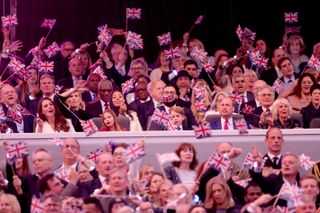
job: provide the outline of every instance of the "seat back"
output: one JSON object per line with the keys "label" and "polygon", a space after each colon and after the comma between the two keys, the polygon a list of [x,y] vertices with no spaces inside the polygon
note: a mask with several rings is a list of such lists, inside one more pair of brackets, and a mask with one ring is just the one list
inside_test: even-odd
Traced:
{"label": "seat back", "polygon": [[128,117],[121,115],[120,114],[117,118],[117,120],[121,127],[125,128],[127,131],[130,131],[130,119]]}
{"label": "seat back", "polygon": [[299,121],[300,125],[300,127],[303,127],[303,119],[302,114],[298,113],[293,113],[292,115],[291,113],[291,118],[296,120]]}
{"label": "seat back", "polygon": [[320,128],[320,118],[313,118],[310,122],[310,128]]}

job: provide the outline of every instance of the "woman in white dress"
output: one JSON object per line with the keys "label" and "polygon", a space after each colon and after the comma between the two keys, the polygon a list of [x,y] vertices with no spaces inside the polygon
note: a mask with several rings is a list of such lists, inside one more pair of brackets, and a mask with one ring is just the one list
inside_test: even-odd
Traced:
{"label": "woman in white dress", "polygon": [[70,119],[67,119],[63,116],[58,108],[50,98],[42,98],[39,103],[38,107],[38,111],[39,117],[37,121],[35,132],[40,133],[51,133],[70,132],[75,132],[75,131]]}

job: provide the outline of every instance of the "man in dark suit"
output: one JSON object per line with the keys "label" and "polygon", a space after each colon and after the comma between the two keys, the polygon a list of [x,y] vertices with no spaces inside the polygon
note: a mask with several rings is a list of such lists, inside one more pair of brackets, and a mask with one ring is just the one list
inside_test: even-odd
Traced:
{"label": "man in dark suit", "polygon": [[69,61],[68,65],[68,69],[71,75],[70,77],[67,77],[59,81],[58,85],[62,87],[63,86],[70,88],[76,87],[74,86],[78,84],[84,79],[82,78],[83,70],[84,69],[80,60],[78,57],[74,57]]}
{"label": "man in dark suit", "polygon": [[86,88],[89,89],[81,94],[82,98],[85,103],[92,102],[93,102],[97,101],[98,91],[98,86],[101,79],[100,75],[99,75],[95,73],[91,73],[88,77],[86,83]]}
{"label": "man in dark suit", "polygon": [[24,108],[20,105],[18,103],[18,95],[14,87],[7,83],[6,83],[2,86],[1,95],[3,104],[2,109],[4,115],[8,121],[13,121],[8,123],[12,124],[11,128],[12,128],[13,132],[18,133],[32,133],[33,131],[33,123],[34,117]]}
{"label": "man in dark suit", "polygon": [[65,41],[61,44],[60,49],[60,53],[56,56],[53,58],[54,62],[54,71],[53,75],[56,81],[57,82],[58,82],[63,79],[70,76],[70,73],[66,70],[68,70],[68,63],[70,59],[70,56],[75,49],[75,45],[70,41]]}
{"label": "man in dark suit", "polygon": [[135,93],[135,97],[134,101],[129,104],[129,109],[134,111],[137,112],[138,105],[142,104],[143,103],[147,102],[151,100],[147,89],[147,83],[143,82],[137,82],[135,86],[134,93]]}
{"label": "man in dark suit", "polygon": [[163,104],[163,98],[165,83],[161,80],[156,80],[158,81],[153,81],[148,84],[148,91],[151,97],[151,100],[142,104],[138,105],[137,112],[140,123],[144,131],[145,130],[147,129],[148,121],[149,117],[153,115],[155,108],[158,108],[163,111],[166,111],[165,107]]}
{"label": "man in dark suit", "polygon": [[282,148],[284,143],[283,135],[281,130],[277,128],[270,128],[267,132],[266,134],[265,143],[267,147],[268,152],[263,156],[263,163],[264,167],[270,167],[273,169],[280,169],[281,167],[282,152]]}
{"label": "man in dark suit", "polygon": [[286,56],[286,55],[285,51],[281,48],[277,48],[273,51],[272,62],[273,68],[266,70],[264,70],[261,74],[260,79],[265,81],[268,85],[272,86],[275,81],[277,78],[282,76],[282,73],[280,72],[278,67],[277,67],[279,59]]}
{"label": "man in dark suit", "polygon": [[231,130],[236,129],[235,122],[232,116],[232,115],[234,111],[234,107],[232,99],[229,97],[224,97],[221,102],[219,112],[221,116],[220,119],[215,120],[210,122],[211,129],[226,130]]}
{"label": "man in dark suit", "polygon": [[94,102],[90,102],[87,104],[86,111],[90,113],[92,116],[93,117],[100,117],[105,109],[109,109],[109,96],[112,90],[113,90],[113,86],[110,80],[101,80],[98,86],[98,94],[100,99]]}
{"label": "man in dark suit", "polygon": [[313,118],[320,118],[320,110],[319,105],[320,105],[319,101],[320,91],[320,85],[318,84],[313,84],[310,89],[311,97],[311,103],[307,106],[303,108],[302,107],[301,113],[303,117],[304,128],[308,128],[310,127],[310,123]]}
{"label": "man in dark suit", "polygon": [[258,99],[260,102],[260,106],[254,109],[251,114],[247,113],[248,114],[243,114],[245,115],[245,119],[250,126],[250,127],[255,128],[267,128],[269,124],[268,123],[270,119],[269,119],[271,115],[270,107],[271,107],[274,101],[274,97],[275,95],[273,90],[270,86],[266,86],[262,88],[261,88],[259,92],[258,93]]}
{"label": "man in dark suit", "polygon": [[234,102],[235,108],[235,112],[238,113],[240,112],[240,105],[251,101],[254,100],[254,95],[252,92],[248,91],[246,91],[247,87],[244,74],[239,73],[234,76],[233,75],[232,82],[234,90],[233,89],[232,94],[241,98],[240,100],[235,100]]}

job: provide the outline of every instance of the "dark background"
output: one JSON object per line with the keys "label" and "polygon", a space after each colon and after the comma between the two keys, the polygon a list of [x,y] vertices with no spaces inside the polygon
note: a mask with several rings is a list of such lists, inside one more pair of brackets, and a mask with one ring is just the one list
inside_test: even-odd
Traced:
{"label": "dark background", "polygon": [[[131,7],[142,8],[142,20],[129,20],[129,30],[142,34],[144,41],[144,54],[149,62],[154,61],[159,48],[156,37],[158,35],[170,31],[174,40],[180,39],[184,32],[188,31],[195,20],[200,14],[205,15],[204,21],[192,31],[191,36],[199,38],[204,42],[207,51],[211,54],[219,48],[226,48],[232,55],[240,44],[235,32],[237,26],[247,27],[257,33],[257,38],[265,38],[271,48],[280,46],[284,29],[284,12],[299,12],[299,23],[302,27],[302,33],[307,46],[306,53],[310,55],[313,45],[320,40],[319,18],[318,20],[319,11],[315,5],[316,1],[296,0],[261,1],[243,0],[171,0],[74,0],[18,0],[17,12],[19,24],[17,28],[17,39],[22,40],[26,51],[37,44],[41,36],[45,35],[45,31],[40,26],[44,18],[54,18],[58,20],[48,39],[48,44],[56,40],[59,44],[64,40],[71,40],[79,44],[96,40],[97,34],[97,27],[105,23],[114,28],[125,28],[125,7]],[[8,7],[10,0],[2,0],[1,5],[5,1]],[[9,8],[5,8],[7,16]]]}

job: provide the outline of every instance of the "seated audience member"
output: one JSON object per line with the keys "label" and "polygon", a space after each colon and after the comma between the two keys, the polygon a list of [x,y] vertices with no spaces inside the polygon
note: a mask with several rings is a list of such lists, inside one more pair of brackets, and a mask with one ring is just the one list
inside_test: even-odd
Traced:
{"label": "seated audience member", "polygon": [[58,84],[59,85],[62,87],[64,87],[62,86],[72,88],[74,87],[84,79],[83,72],[84,74],[84,69],[80,60],[78,57],[74,57],[69,61],[68,65],[68,69],[71,75],[70,77],[67,77],[59,81]]}
{"label": "seated audience member", "polygon": [[21,105],[25,107],[26,107],[28,96],[30,95],[34,97],[38,96],[38,95],[40,91],[38,77],[38,70],[36,67],[32,66],[28,66],[26,69],[26,70],[29,77],[25,82],[22,78],[19,82],[18,80],[18,86],[15,87],[16,90],[18,94],[18,100],[20,100]]}
{"label": "seated audience member", "polygon": [[49,194],[61,195],[64,189],[64,185],[61,181],[61,180],[56,177],[53,173],[52,173],[45,176],[39,180],[39,191],[41,195],[41,196],[45,196]]}
{"label": "seated audience member", "polygon": [[177,91],[179,99],[180,99],[186,102],[190,101],[192,91],[191,88],[191,82],[192,78],[186,70],[180,70],[177,75],[173,80],[177,89]]}
{"label": "seated audience member", "polygon": [[88,90],[83,92],[82,95],[81,93],[83,99],[85,103],[94,102],[98,100],[98,87],[100,80],[101,82],[101,77],[99,74],[95,73],[91,73],[88,77],[88,78],[86,82],[86,87]]}
{"label": "seated audience member", "polygon": [[1,92],[2,109],[1,111],[3,112],[6,122],[10,128],[11,128],[14,133],[29,133],[33,132],[33,123],[34,117],[29,113],[25,113],[23,112],[24,110],[19,103],[18,99],[18,95],[14,87],[7,83],[6,83],[2,85]]}
{"label": "seated audience member", "polygon": [[141,104],[150,100],[150,97],[147,88],[147,83],[141,82],[137,82],[135,85],[134,92],[135,96],[133,101],[128,105],[129,110],[133,110],[133,111],[137,112],[137,108],[139,104]]}
{"label": "seated audience member", "polygon": [[138,118],[136,112],[129,110],[124,98],[123,94],[118,90],[114,90],[114,91],[110,93],[110,102],[109,100],[110,105],[110,109],[114,111],[117,116],[117,117],[122,116],[128,117],[130,121],[130,131],[142,131],[142,129]]}
{"label": "seated audience member", "polygon": [[44,197],[44,208],[46,213],[54,213],[61,212],[62,206],[62,202],[63,200],[61,196],[54,194],[49,194]]}
{"label": "seated audience member", "polygon": [[148,91],[150,95],[151,99],[151,100],[138,105],[137,110],[138,117],[143,130],[147,129],[148,118],[153,115],[155,108],[158,108],[163,111],[164,110],[163,99],[164,89],[166,85],[165,84],[162,80],[157,80],[159,81],[153,81],[148,84]]}
{"label": "seated audience member", "polygon": [[101,80],[99,83],[98,88],[98,92],[99,98],[97,101],[88,103],[86,107],[86,111],[90,113],[92,116],[93,117],[101,117],[102,113],[107,109],[110,109],[109,101],[109,97],[112,90],[113,90],[113,86],[111,81],[107,80]]}
{"label": "seated audience member", "polygon": [[209,116],[207,115],[212,115],[219,114],[220,106],[221,108],[221,102],[224,97],[229,97],[229,94],[228,94],[224,92],[218,92],[216,93],[209,110],[206,112],[205,117]]}
{"label": "seated audience member", "polygon": [[299,78],[297,85],[295,85],[291,93],[287,98],[291,105],[294,113],[300,113],[301,109],[309,105],[311,101],[311,98],[310,89],[312,85],[317,84],[317,82],[313,75],[309,73],[303,73]]}
{"label": "seated audience member", "polygon": [[245,71],[244,75],[245,77],[245,81],[247,86],[246,91],[254,92],[253,91],[253,87],[254,83],[258,80],[257,75],[253,70],[249,69],[250,70]]}
{"label": "seated audience member", "polygon": [[179,156],[180,160],[181,161],[175,162],[173,162],[171,166],[165,168],[165,171],[167,178],[173,182],[173,184],[181,183],[184,185],[191,191],[195,184],[196,177],[196,173],[195,169],[198,163],[197,156],[197,152],[192,144],[186,143],[181,143],[174,152]]}
{"label": "seated audience member", "polygon": [[93,177],[91,173],[90,172],[90,168],[88,166],[81,163],[81,164],[78,165],[78,167],[76,167],[76,172],[78,173],[79,177],[79,182],[87,182],[93,180]]}
{"label": "seated audience member", "polygon": [[95,197],[87,197],[83,199],[82,209],[87,213],[104,213],[103,210],[102,206],[99,200]]}
{"label": "seated audience member", "polygon": [[310,127],[310,123],[313,118],[319,118],[320,116],[320,85],[318,84],[314,84],[310,89],[311,99],[311,103],[307,106],[303,108],[302,107],[301,113],[303,117],[303,122],[304,128],[308,128]]}
{"label": "seated audience member", "polygon": [[161,208],[165,208],[168,203],[172,189],[173,185],[172,181],[168,179],[166,179],[160,184],[158,194],[159,194],[158,197],[159,198],[158,203],[156,203],[157,206]]}
{"label": "seated audience member", "polygon": [[266,121],[266,118],[271,117],[271,112],[270,108],[272,105],[274,101],[274,94],[275,96],[273,89],[269,86],[264,86],[266,87],[262,87],[258,93],[258,99],[260,103],[260,106],[252,110],[252,113],[248,114],[245,114],[245,118],[249,125],[253,128],[258,128],[262,126],[263,126]]}
{"label": "seated audience member", "polygon": [[205,202],[204,202],[206,210],[210,212],[222,212],[220,211],[229,212],[240,212],[240,207],[239,205],[235,203],[232,193],[228,185],[225,181],[215,177],[210,180],[206,185],[206,195]]}
{"label": "seated audience member", "polygon": [[244,200],[246,204],[250,203],[254,201],[258,198],[263,194],[262,189],[258,184],[253,182],[249,182],[247,186],[245,188]]}
{"label": "seated audience member", "polygon": [[64,118],[57,106],[54,103],[51,99],[47,98],[42,98],[39,103],[38,111],[39,115],[39,117],[37,121],[35,132],[40,133],[45,133],[64,132],[75,132],[75,131],[70,119],[68,119]]}
{"label": "seated audience member", "polygon": [[300,76],[300,75],[302,72],[303,71],[300,66],[303,63],[308,62],[309,58],[305,55],[303,53],[305,49],[305,44],[303,39],[301,35],[290,35],[288,39],[287,50],[288,53],[294,67],[294,73],[295,73]]}
{"label": "seated audience member", "polygon": [[[155,66],[156,66],[156,68],[152,70],[150,74],[150,78],[152,81],[159,80],[165,80],[163,79],[162,78],[162,74],[170,72],[171,68],[170,61],[166,60],[165,54],[164,53],[164,49],[161,49],[159,52]],[[167,83],[169,83],[168,81]]]}
{"label": "seated audience member", "polygon": [[223,98],[220,104],[220,110],[219,112],[221,116],[221,118],[210,122],[211,129],[230,130],[236,129],[235,122],[232,116],[232,115],[234,111],[234,107],[232,99],[230,97],[227,97]]}
{"label": "seated audience member", "polygon": [[99,131],[128,131],[123,127],[121,127],[117,120],[117,116],[116,115],[113,111],[109,109],[110,110],[105,110],[102,115],[101,119],[102,123],[102,126]]}
{"label": "seated audience member", "polygon": [[73,126],[77,132],[83,132],[83,129],[81,125],[81,121],[86,121],[92,118],[91,114],[86,111],[85,108],[85,104],[82,98],[80,91],[83,89],[77,86],[74,88],[69,89],[64,87],[60,90],[60,94],[59,97],[61,101],[58,102],[59,109],[60,109],[62,113],[66,118],[70,118]]}
{"label": "seated audience member", "polygon": [[184,109],[182,107],[176,106],[174,106],[170,108],[171,112],[170,111],[171,117],[171,121],[173,125],[175,131],[176,130],[178,131],[183,130],[192,130],[192,126],[188,126],[187,127],[188,123],[185,119],[186,119]]}
{"label": "seated audience member", "polygon": [[273,116],[270,118],[266,118],[267,123],[265,124],[267,125],[262,127],[264,128],[273,127],[273,126],[278,128],[285,129],[290,129],[297,128],[301,126],[298,120],[291,118],[292,113],[292,109],[287,99],[283,98],[279,98],[273,103],[272,108],[271,115]]}
{"label": "seated audience member", "polygon": [[320,193],[319,186],[319,182],[316,176],[312,174],[307,174],[303,176],[302,176],[300,180],[300,185],[304,195],[307,196],[309,196],[311,200],[315,203],[317,208],[319,208],[320,204],[320,196],[319,191]]}
{"label": "seated audience member", "polygon": [[241,99],[237,100],[236,97],[234,101],[235,107],[235,112],[239,113],[241,104],[243,104],[251,101],[254,100],[254,95],[252,92],[248,91],[247,92],[247,87],[245,79],[245,75],[241,73],[239,73],[232,76],[232,85],[234,89],[231,93],[235,96],[237,96]]}
{"label": "seated audience member", "polygon": [[15,196],[11,194],[7,194],[3,193],[1,194],[0,195],[0,213],[21,213],[21,208],[19,203],[16,197],[17,196]]}

